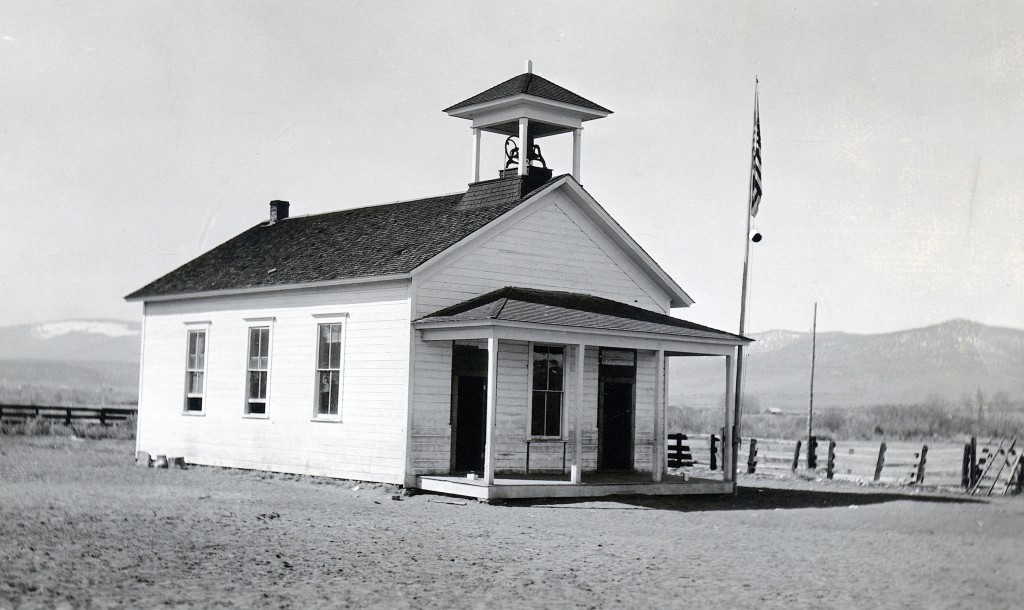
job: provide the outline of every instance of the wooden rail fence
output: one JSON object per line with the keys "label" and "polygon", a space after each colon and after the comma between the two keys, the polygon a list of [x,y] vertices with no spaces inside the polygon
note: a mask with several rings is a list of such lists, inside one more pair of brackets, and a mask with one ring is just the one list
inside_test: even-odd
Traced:
{"label": "wooden rail fence", "polygon": [[[1024,492],[1024,448],[1014,439],[991,439],[980,441],[974,437],[962,447],[954,443],[916,444],[905,442],[886,442],[874,443],[858,441],[840,442],[811,437],[807,443],[802,440],[742,439],[739,448],[740,462],[746,460],[746,473],[783,473],[809,472],[822,474],[829,479],[845,479],[915,485],[927,484],[945,487],[960,487],[969,493],[986,495]],[[722,460],[721,435],[691,435],[676,433],[667,436],[667,465],[673,468],[707,467],[715,471]]]}
{"label": "wooden rail fence", "polygon": [[115,423],[125,421],[136,414],[136,408],[93,407],[38,406],[34,405],[18,405],[0,404],[0,420],[17,421],[25,421],[32,418],[40,418],[62,422],[66,425],[70,425],[76,421],[96,422],[102,425],[111,425]]}

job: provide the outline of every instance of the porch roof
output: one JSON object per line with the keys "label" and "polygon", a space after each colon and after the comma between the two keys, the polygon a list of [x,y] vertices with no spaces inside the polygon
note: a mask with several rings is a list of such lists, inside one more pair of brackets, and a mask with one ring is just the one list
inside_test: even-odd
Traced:
{"label": "porch roof", "polygon": [[[542,330],[556,330],[563,333],[581,332],[619,337],[625,337],[731,345],[747,345],[751,339],[608,299],[586,294],[511,287],[505,287],[435,312],[415,321],[413,326],[422,330],[478,328],[482,326]],[[436,339],[448,338],[432,333]]]}

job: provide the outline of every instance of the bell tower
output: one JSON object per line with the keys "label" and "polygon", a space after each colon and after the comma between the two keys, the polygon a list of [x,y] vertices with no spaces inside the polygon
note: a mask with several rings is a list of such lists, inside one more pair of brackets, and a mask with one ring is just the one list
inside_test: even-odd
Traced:
{"label": "bell tower", "polygon": [[472,167],[472,182],[480,182],[480,157],[481,133],[485,131],[506,136],[506,170],[516,164],[518,176],[529,176],[531,165],[547,172],[546,163],[536,141],[545,137],[571,132],[573,136],[572,177],[580,182],[580,163],[583,122],[608,116],[611,111],[533,73],[531,61],[527,61],[525,72],[444,110],[448,115],[470,120],[473,138]]}

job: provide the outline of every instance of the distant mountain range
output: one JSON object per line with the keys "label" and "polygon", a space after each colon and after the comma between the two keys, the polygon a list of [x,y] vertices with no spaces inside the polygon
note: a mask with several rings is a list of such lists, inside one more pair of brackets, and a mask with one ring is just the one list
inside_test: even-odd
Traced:
{"label": "distant mountain range", "polygon": [[45,323],[0,327],[0,360],[50,360],[84,362],[111,362],[138,363],[141,343],[140,324],[133,322],[109,320],[66,320]]}
{"label": "distant mountain range", "polygon": [[139,360],[141,340],[139,323],[110,320],[67,320],[36,324],[0,327],[0,402],[9,404],[90,405],[134,403],[137,399]]}
{"label": "distant mountain range", "polygon": [[[955,403],[975,396],[979,388],[986,397],[1013,402],[1024,402],[1024,330],[989,326],[965,320],[953,320],[937,325],[884,334],[817,333],[815,380],[815,406],[851,407],[884,404],[916,404],[945,401]],[[747,350],[746,397],[760,409],[778,408],[788,412],[806,409],[809,395],[812,333],[775,330],[751,335],[757,341]],[[721,404],[724,390],[724,360],[704,358],[671,358],[669,403],[678,406],[706,407]]]}
{"label": "distant mountain range", "polygon": [[[884,334],[818,333],[815,379],[815,406],[853,407],[883,404],[917,404],[929,402],[956,402],[982,391],[986,397],[1024,404],[1024,330],[994,327],[963,320],[953,320],[938,325]],[[0,401],[13,402],[24,400],[67,403],[135,401],[137,391],[140,338],[139,323],[111,320],[71,320],[0,328]],[[806,408],[810,381],[811,333],[776,330],[752,335],[757,341],[748,349],[746,383],[748,402],[761,410],[776,408],[795,413]],[[674,406],[718,407],[724,399],[724,358],[670,358],[669,403]]]}

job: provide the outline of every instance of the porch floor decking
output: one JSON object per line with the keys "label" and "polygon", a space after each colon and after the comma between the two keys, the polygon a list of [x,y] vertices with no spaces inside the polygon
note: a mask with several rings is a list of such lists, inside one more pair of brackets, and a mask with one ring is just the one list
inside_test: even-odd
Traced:
{"label": "porch floor decking", "polygon": [[488,486],[482,478],[470,479],[464,476],[444,475],[421,475],[417,477],[418,486],[421,490],[484,500],[511,499],[594,497],[617,495],[667,495],[722,494],[733,493],[734,483],[719,480],[691,478],[684,480],[682,476],[664,475],[661,482],[652,482],[650,473],[637,472],[585,473],[582,482],[577,485],[570,482],[567,475],[546,475],[533,473],[529,475],[507,474],[495,478],[493,485]]}

